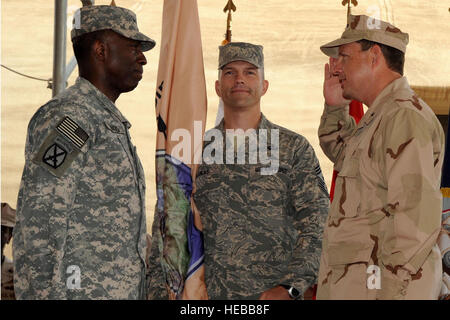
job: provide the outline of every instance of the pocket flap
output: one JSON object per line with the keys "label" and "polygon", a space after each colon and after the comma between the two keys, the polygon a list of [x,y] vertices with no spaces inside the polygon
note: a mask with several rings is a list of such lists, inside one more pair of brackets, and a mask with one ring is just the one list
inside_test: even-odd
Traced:
{"label": "pocket flap", "polygon": [[328,249],[328,258],[330,266],[343,265],[351,264],[361,262],[359,263],[369,262],[373,247],[373,244],[361,244],[363,243],[347,244],[343,243],[339,245],[330,245]]}
{"label": "pocket flap", "polygon": [[120,123],[115,122],[111,121],[105,121],[104,123],[107,129],[112,132],[118,134],[125,134],[125,130],[124,126]]}
{"label": "pocket flap", "polygon": [[338,175],[340,176],[349,177],[357,177],[359,173],[359,160],[355,158],[351,158],[349,159],[344,159],[343,165],[341,170]]}

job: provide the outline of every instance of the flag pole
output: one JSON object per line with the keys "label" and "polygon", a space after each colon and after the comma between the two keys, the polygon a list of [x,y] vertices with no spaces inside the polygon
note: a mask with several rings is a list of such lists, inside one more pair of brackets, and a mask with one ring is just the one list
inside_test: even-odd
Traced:
{"label": "flag pole", "polygon": [[234,12],[236,11],[236,7],[233,2],[232,0],[228,0],[227,4],[226,5],[223,10],[225,13],[228,12],[227,21],[227,25],[226,29],[225,38],[222,42],[222,45],[226,45],[226,44],[231,42],[232,34],[232,11]]}

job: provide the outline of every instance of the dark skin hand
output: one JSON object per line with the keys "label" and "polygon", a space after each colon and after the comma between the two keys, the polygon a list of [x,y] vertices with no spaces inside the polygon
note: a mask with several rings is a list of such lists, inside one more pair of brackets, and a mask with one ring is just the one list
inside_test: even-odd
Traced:
{"label": "dark skin hand", "polygon": [[288,290],[281,286],[277,286],[275,287],[270,289],[263,292],[259,298],[259,300],[293,300],[289,295]]}

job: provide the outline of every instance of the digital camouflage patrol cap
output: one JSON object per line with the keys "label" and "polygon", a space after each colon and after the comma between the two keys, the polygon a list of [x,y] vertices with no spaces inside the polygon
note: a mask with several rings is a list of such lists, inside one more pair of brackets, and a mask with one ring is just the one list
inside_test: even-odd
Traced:
{"label": "digital camouflage patrol cap", "polygon": [[93,5],[83,7],[77,10],[74,15],[73,26],[71,33],[72,42],[77,37],[91,32],[110,29],[127,38],[142,42],[142,51],[147,51],[151,49],[155,46],[155,41],[141,33],[138,29],[136,15],[130,10],[120,7],[105,5]]}
{"label": "digital camouflage patrol cap", "polygon": [[264,66],[263,46],[259,45],[255,45],[250,43],[240,42],[231,42],[223,46],[219,46],[219,70],[229,63],[236,61],[244,61],[248,62],[252,64],[258,68],[263,68]]}
{"label": "digital camouflage patrol cap", "polygon": [[320,48],[322,52],[328,56],[336,58],[338,57],[338,50],[339,46],[365,39],[371,41],[386,45],[397,49],[404,53],[406,52],[406,47],[409,41],[409,35],[403,32],[391,24],[365,15],[350,15],[350,18],[345,30],[340,38],[336,40],[321,46]]}

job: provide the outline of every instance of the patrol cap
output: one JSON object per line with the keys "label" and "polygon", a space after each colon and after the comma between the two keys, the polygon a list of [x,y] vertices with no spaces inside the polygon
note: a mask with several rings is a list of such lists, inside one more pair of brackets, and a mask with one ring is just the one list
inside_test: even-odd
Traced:
{"label": "patrol cap", "polygon": [[229,63],[236,61],[245,61],[251,63],[259,69],[264,67],[263,46],[244,42],[231,42],[223,46],[219,46],[219,70]]}
{"label": "patrol cap", "polygon": [[406,52],[406,47],[409,41],[409,35],[403,32],[391,24],[365,15],[350,15],[350,18],[345,30],[339,39],[333,41],[321,46],[320,48],[322,52],[328,56],[336,58],[338,57],[338,50],[339,46],[365,39],[371,41],[386,45],[397,49],[404,53]]}
{"label": "patrol cap", "polygon": [[121,7],[106,5],[93,5],[89,6],[85,6],[77,10],[74,15],[73,26],[71,33],[72,42],[78,36],[96,31],[110,29],[127,38],[140,41],[142,45],[142,51],[147,51],[151,49],[155,46],[155,41],[140,32],[137,25],[136,15],[130,10]]}
{"label": "patrol cap", "polygon": [[1,225],[4,226],[14,228],[15,224],[15,216],[16,210],[12,209],[7,203],[1,203]]}

